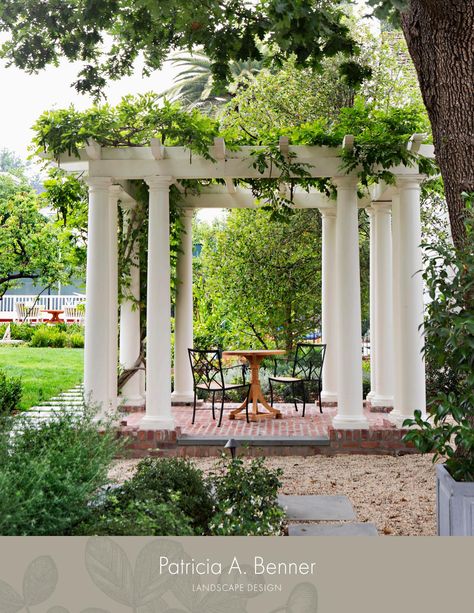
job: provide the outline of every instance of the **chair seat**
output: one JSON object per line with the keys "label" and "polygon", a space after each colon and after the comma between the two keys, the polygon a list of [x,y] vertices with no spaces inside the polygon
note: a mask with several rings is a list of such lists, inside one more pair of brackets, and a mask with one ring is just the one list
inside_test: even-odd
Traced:
{"label": "chair seat", "polygon": [[286,377],[280,376],[282,377],[268,377],[273,381],[275,381],[285,383],[301,382],[303,380],[302,379],[295,377]]}
{"label": "chair seat", "polygon": [[219,382],[211,382],[209,386],[203,383],[196,386],[196,388],[201,390],[218,391],[224,390],[225,391],[231,389],[235,389],[249,386],[249,384],[226,384],[223,389],[222,386]]}

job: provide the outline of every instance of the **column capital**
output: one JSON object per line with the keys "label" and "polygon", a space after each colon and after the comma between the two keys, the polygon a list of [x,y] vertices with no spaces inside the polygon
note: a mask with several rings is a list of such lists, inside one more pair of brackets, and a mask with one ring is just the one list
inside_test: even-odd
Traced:
{"label": "column capital", "polygon": [[180,211],[184,217],[192,217],[195,209],[192,207],[183,207],[179,209],[181,210]]}
{"label": "column capital", "polygon": [[374,215],[374,210],[373,203],[371,203],[371,205],[365,207],[365,211],[371,220],[372,219]]}
{"label": "column capital", "polygon": [[421,182],[427,177],[424,175],[416,175],[402,176],[398,175],[400,176],[396,176],[396,187],[399,189],[419,189]]}
{"label": "column capital", "polygon": [[332,178],[332,182],[339,190],[340,188],[347,189],[356,189],[358,182],[358,177],[355,175],[345,175],[343,176],[337,176]]}
{"label": "column capital", "polygon": [[121,199],[121,206],[123,210],[129,211],[133,210],[137,206],[137,202],[134,199],[130,198],[125,198]]}
{"label": "column capital", "polygon": [[109,195],[112,199],[117,200],[119,199],[121,194],[122,194],[122,188],[121,186],[116,184],[112,184],[109,189]]}
{"label": "column capital", "polygon": [[372,202],[371,206],[372,210],[375,214],[379,214],[383,213],[385,214],[389,214],[391,213],[392,203],[390,202]]}
{"label": "column capital", "polygon": [[112,177],[87,177],[85,181],[88,185],[90,191],[101,190],[107,190],[111,187],[112,183]]}
{"label": "column capital", "polygon": [[170,176],[151,176],[145,178],[145,181],[151,190],[164,191],[169,190],[169,188],[174,181],[174,178]]}
{"label": "column capital", "polygon": [[335,204],[333,205],[324,207],[320,207],[319,210],[323,218],[335,218],[336,216],[337,210]]}

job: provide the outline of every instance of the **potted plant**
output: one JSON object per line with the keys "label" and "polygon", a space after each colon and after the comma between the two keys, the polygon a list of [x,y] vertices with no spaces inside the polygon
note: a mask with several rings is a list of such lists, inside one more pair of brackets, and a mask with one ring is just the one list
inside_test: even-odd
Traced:
{"label": "potted plant", "polygon": [[[404,421],[405,426],[418,426],[405,436],[405,440],[412,441],[422,453],[434,453],[435,463],[441,458],[445,461],[436,465],[438,534],[442,536],[474,536],[474,248],[474,218],[471,207],[466,222],[467,230],[467,240],[464,247],[456,249],[451,245],[443,243],[435,247],[429,247],[430,253],[426,256],[427,266],[424,276],[429,292],[430,301],[427,307],[427,319],[425,323],[425,356],[427,367],[428,419],[423,419],[420,412],[415,412],[415,418]],[[465,195],[468,202],[474,198]]]}

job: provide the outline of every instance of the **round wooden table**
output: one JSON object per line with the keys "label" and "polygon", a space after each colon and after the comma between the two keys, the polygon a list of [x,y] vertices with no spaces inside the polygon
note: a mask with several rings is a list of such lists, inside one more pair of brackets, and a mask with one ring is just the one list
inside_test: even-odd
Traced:
{"label": "round wooden table", "polygon": [[[277,409],[271,407],[264,397],[261,387],[259,377],[259,371],[260,365],[264,358],[272,356],[281,355],[287,353],[283,350],[234,350],[232,351],[224,351],[222,355],[225,357],[237,356],[244,357],[249,363],[251,370],[251,384],[249,398],[249,418],[252,422],[260,419],[271,418],[282,419],[282,413]],[[245,408],[246,400],[240,406],[229,413],[229,419],[232,420],[238,418],[245,418]],[[259,403],[264,409],[264,411],[259,411]]]}
{"label": "round wooden table", "polygon": [[64,310],[56,309],[43,309],[42,312],[49,313],[52,317],[44,322],[51,324],[64,323],[64,320],[59,318],[60,314],[64,313]]}

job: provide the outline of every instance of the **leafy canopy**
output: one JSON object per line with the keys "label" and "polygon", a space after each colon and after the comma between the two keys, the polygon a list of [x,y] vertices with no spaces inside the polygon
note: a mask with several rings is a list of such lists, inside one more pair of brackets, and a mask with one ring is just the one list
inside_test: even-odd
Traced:
{"label": "leafy canopy", "polygon": [[[78,91],[99,95],[106,82],[130,74],[139,55],[143,57],[145,75],[161,67],[171,51],[200,48],[210,58],[212,71],[218,81],[225,81],[229,75],[230,60],[261,60],[260,46],[262,41],[271,46],[277,63],[291,55],[295,56],[299,65],[318,67],[323,57],[342,52],[352,57],[357,49],[344,21],[343,2],[323,0],[259,0],[254,3],[243,0],[192,0],[183,3],[176,0],[136,0],[132,3],[127,0],[71,0],[66,3],[59,0],[13,0],[2,4],[0,12],[0,29],[10,34],[1,49],[1,56],[26,71],[35,72],[51,64],[57,64],[62,57],[82,63],[75,86]],[[357,79],[358,68],[352,59],[341,69],[349,78]]]}

